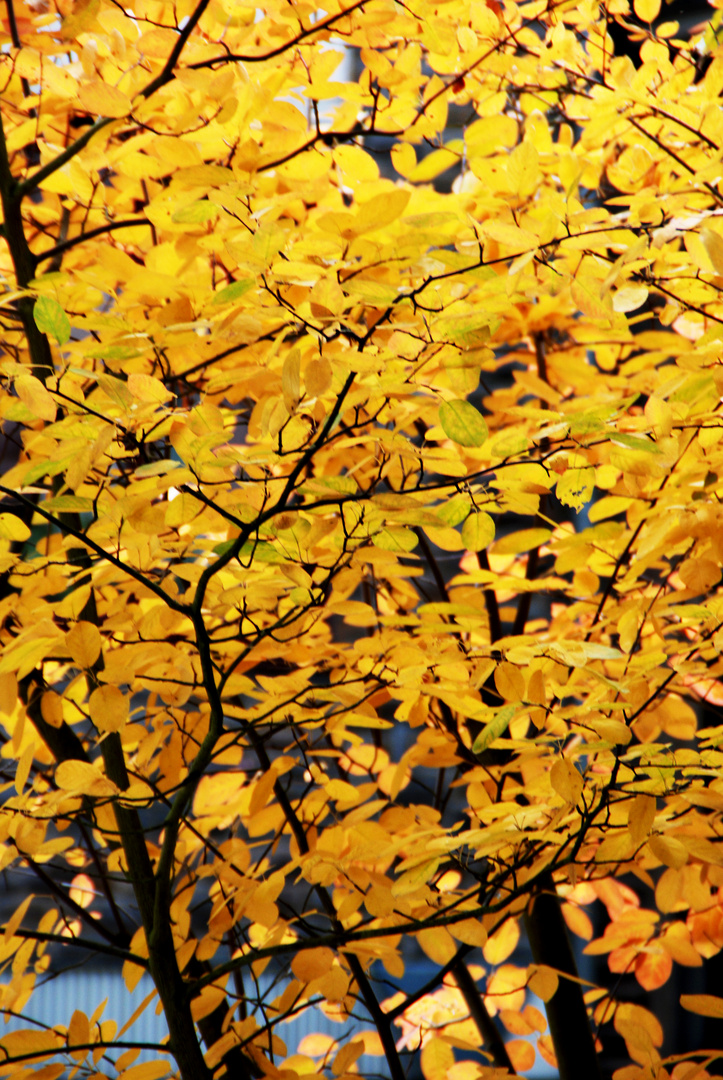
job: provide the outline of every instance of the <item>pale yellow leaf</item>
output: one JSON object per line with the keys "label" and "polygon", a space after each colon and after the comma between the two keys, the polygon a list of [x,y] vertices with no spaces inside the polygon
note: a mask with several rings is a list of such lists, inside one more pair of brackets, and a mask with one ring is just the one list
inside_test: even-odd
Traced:
{"label": "pale yellow leaf", "polygon": [[32,375],[21,375],[15,381],[14,386],[19,398],[37,418],[51,422],[55,420],[57,409],[54,399],[39,379]]}
{"label": "pale yellow leaf", "polygon": [[56,782],[61,789],[71,792],[78,792],[98,797],[103,796],[111,796],[119,794],[118,788],[94,764],[74,759],[70,759],[60,763],[56,769],[55,776]]}
{"label": "pale yellow leaf", "polygon": [[117,88],[97,80],[83,81],[78,86],[78,96],[82,107],[95,116],[116,118],[126,116],[131,110],[132,106],[129,97]]}

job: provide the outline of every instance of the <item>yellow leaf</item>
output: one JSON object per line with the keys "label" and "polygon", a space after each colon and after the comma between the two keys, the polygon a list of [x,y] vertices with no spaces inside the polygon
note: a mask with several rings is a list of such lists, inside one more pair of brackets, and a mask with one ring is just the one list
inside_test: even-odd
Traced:
{"label": "yellow leaf", "polygon": [[[436,178],[448,169],[459,165],[460,155],[443,147],[432,151],[424,157],[406,174],[411,183],[425,183]],[[397,158],[403,166],[401,153]],[[408,144],[401,144],[406,147],[413,148]]]}
{"label": "yellow leaf", "polygon": [[130,99],[120,90],[97,79],[89,81],[83,81],[79,84],[78,95],[81,104],[91,115],[116,118],[125,116],[131,111],[132,105]]}
{"label": "yellow leaf", "polygon": [[591,468],[569,468],[556,482],[556,493],[558,498],[564,505],[572,507],[577,510],[581,510],[592,498],[595,485],[595,470]]}
{"label": "yellow leaf", "polygon": [[331,365],[327,359],[322,357],[311,361],[304,370],[304,381],[306,390],[309,395],[313,397],[319,396],[325,393],[331,385],[332,379],[332,369]]}
{"label": "yellow leaf", "polygon": [[533,1044],[521,1039],[511,1039],[506,1044],[506,1049],[512,1062],[514,1069],[518,1072],[527,1071],[534,1067],[535,1059],[535,1050]]}
{"label": "yellow leaf", "polygon": [[633,843],[637,848],[649,835],[656,815],[656,800],[651,796],[643,794],[638,794],[633,801],[628,814],[628,827]]}
{"label": "yellow leaf", "polygon": [[572,297],[574,302],[583,314],[594,320],[599,320],[607,324],[610,320],[612,306],[609,296],[602,297],[599,284],[592,281],[575,278],[572,282],[571,289]]}
{"label": "yellow leaf", "polygon": [[461,532],[462,543],[470,551],[482,551],[494,540],[495,532],[494,520],[487,514],[483,512],[473,512],[464,522]]}
{"label": "yellow leaf", "polygon": [[62,697],[56,692],[51,690],[43,693],[41,700],[41,713],[43,720],[51,726],[57,728],[61,726],[64,720]]}
{"label": "yellow leaf", "polygon": [[704,594],[721,580],[721,570],[717,563],[710,559],[702,557],[693,557],[686,560],[679,569],[678,573],[685,586],[697,595]]}
{"label": "yellow leaf", "polygon": [[374,231],[388,226],[400,217],[407,205],[411,196],[411,192],[400,189],[395,189],[360,204],[357,219],[358,223],[354,231],[358,234]]}
{"label": "yellow leaf", "polygon": [[561,757],[556,760],[550,772],[550,779],[553,789],[568,803],[575,805],[580,797],[583,789],[583,778],[573,764],[566,758]]}
{"label": "yellow leaf", "polygon": [[140,1064],[124,1070],[122,1073],[124,1080],[160,1080],[161,1077],[169,1076],[173,1072],[169,1060],[157,1060]]}
{"label": "yellow leaf", "polygon": [[122,729],[128,720],[129,709],[127,698],[118,687],[111,685],[102,685],[94,690],[89,699],[89,711],[92,720],[99,732],[116,732]]}
{"label": "yellow leaf", "polygon": [[28,894],[20,903],[8,920],[5,926],[3,935],[5,946],[11,941],[15,933],[20,926],[29,906],[34,898],[34,894]]}
{"label": "yellow leaf", "polygon": [[74,759],[61,762],[56,768],[55,777],[57,785],[65,791],[81,793],[97,797],[106,797],[119,794],[118,788],[94,764]]}
{"label": "yellow leaf", "polygon": [[177,41],[177,34],[169,28],[163,27],[159,27],[145,31],[135,42],[135,46],[142,55],[164,59],[169,55]]}
{"label": "yellow leaf", "polygon": [[525,681],[522,673],[517,666],[506,661],[501,661],[494,672],[495,685],[503,700],[511,702],[521,702],[525,696]]}
{"label": "yellow leaf", "polygon": [[681,1006],[687,1011],[695,1013],[699,1015],[723,1019],[723,998],[706,994],[684,994],[680,996]]}
{"label": "yellow leaf", "polygon": [[658,1047],[662,1045],[664,1034],[661,1023],[651,1011],[643,1006],[628,1002],[620,1002],[616,1008],[614,1022],[616,1030],[624,1024],[638,1031],[649,1045]]}
{"label": "yellow leaf", "polygon": [[391,888],[391,895],[396,898],[417,890],[434,876],[439,866],[440,861],[437,856],[430,859],[423,859],[415,866],[401,874],[394,882]]}
{"label": "yellow leaf", "polygon": [[80,873],[73,878],[69,891],[69,895],[72,900],[84,908],[88,908],[95,894],[95,890],[92,879],[88,875]]}
{"label": "yellow leaf", "polygon": [[634,0],[634,9],[635,13],[641,21],[651,23],[657,18],[660,12],[661,0]]}
{"label": "yellow leaf", "polygon": [[162,404],[170,400],[174,397],[173,393],[167,389],[160,380],[148,375],[140,373],[130,373],[127,380],[127,387],[132,396],[145,403],[154,404]]}
{"label": "yellow leaf", "polygon": [[414,148],[411,144],[399,142],[392,147],[391,154],[392,163],[396,171],[403,177],[408,179],[413,172],[417,163],[416,154]]}
{"label": "yellow leaf", "polygon": [[340,1048],[333,1060],[332,1065],[332,1071],[335,1076],[339,1076],[350,1071],[351,1067],[362,1054],[364,1051],[364,1043],[360,1040],[353,1040]]}
{"label": "yellow leaf", "polygon": [[421,1053],[421,1069],[425,1080],[447,1080],[448,1075],[454,1064],[454,1054],[450,1044],[433,1035],[423,1045]]}
{"label": "yellow leaf", "polygon": [[321,947],[313,949],[305,950],[294,957],[292,964],[292,970],[295,976],[300,982],[307,983],[324,975],[332,968],[334,961],[334,954],[332,950],[326,947]]}
{"label": "yellow leaf", "polygon": [[590,725],[594,731],[601,739],[614,745],[626,745],[632,740],[632,731],[622,721],[614,720],[603,717],[595,717],[589,721]]}
{"label": "yellow leaf", "polygon": [[533,965],[528,969],[529,971],[527,984],[530,990],[544,1002],[548,1001],[553,997],[557,990],[558,984],[558,976],[556,971],[546,965]]}
{"label": "yellow leaf", "polygon": [[0,512],[0,539],[22,543],[29,539],[31,535],[31,531],[25,523],[16,515],[12,513]]}
{"label": "yellow leaf", "polygon": [[54,1051],[60,1046],[61,1040],[59,1035],[53,1031],[40,1031],[33,1029],[22,1029],[7,1034],[0,1038],[0,1050],[2,1050],[2,1056],[11,1059],[21,1055],[26,1056],[31,1060],[30,1055],[47,1056],[48,1051]]}
{"label": "yellow leaf", "polygon": [[[512,191],[524,195],[529,195],[534,191],[538,181],[539,171],[539,155],[537,150],[531,142],[526,139],[513,149],[507,161],[506,170]],[[533,238],[533,247],[536,245]]]}
{"label": "yellow leaf", "polygon": [[35,749],[35,743],[31,741],[20,756],[16,770],[15,779],[14,783],[17,794],[21,795],[26,783],[34,757]]}
{"label": "yellow leaf", "polygon": [[34,417],[51,422],[55,420],[57,408],[54,399],[39,379],[31,375],[21,375],[14,381],[15,389],[20,399],[32,413]]}
{"label": "yellow leaf", "polygon": [[613,295],[612,304],[614,311],[623,313],[636,310],[642,306],[646,301],[649,294],[649,290],[647,286],[634,284],[619,288]]}
{"label": "yellow leaf", "polygon": [[439,422],[444,432],[453,442],[465,447],[477,447],[482,445],[488,437],[488,429],[485,421],[478,409],[468,401],[460,399],[443,402],[439,409]]}
{"label": "yellow leaf", "polygon": [[517,531],[495,541],[493,547],[494,554],[519,554],[539,547],[547,542],[551,536],[551,530],[543,528],[531,528]]}
{"label": "yellow leaf", "polygon": [[290,349],[284,361],[282,372],[282,389],[284,404],[289,415],[293,415],[296,411],[301,396],[300,385],[300,352],[298,348]]}
{"label": "yellow leaf", "polygon": [[225,990],[221,987],[210,985],[203,988],[200,993],[191,1001],[191,1010],[193,1019],[196,1023],[212,1013],[224,1002],[226,996]]}
{"label": "yellow leaf", "polygon": [[454,957],[457,947],[449,931],[444,926],[432,929],[423,929],[416,936],[418,943],[427,956],[438,966],[444,966]]}
{"label": "yellow leaf", "polygon": [[562,905],[562,911],[566,924],[572,933],[584,940],[589,941],[592,939],[594,931],[590,918],[582,908],[572,904],[566,903]]}
{"label": "yellow leaf", "polygon": [[102,647],[102,639],[98,628],[90,622],[84,621],[79,621],[66,633],[66,645],[75,664],[84,669],[91,669],[100,656]]}
{"label": "yellow leaf", "polygon": [[450,925],[449,930],[453,937],[465,944],[475,947],[481,947],[487,942],[488,938],[487,932],[481,922],[475,919],[467,919]]}
{"label": "yellow leaf", "polygon": [[68,1029],[67,1039],[69,1051],[76,1061],[83,1061],[89,1052],[88,1049],[79,1049],[73,1052],[73,1046],[79,1044],[88,1044],[90,1040],[90,1026],[88,1018],[86,1014],[79,1010],[74,1010]]}
{"label": "yellow leaf", "polygon": [[688,851],[681,841],[674,838],[661,835],[653,835],[648,842],[648,846],[655,857],[663,864],[677,869],[685,865],[688,860]]}
{"label": "yellow leaf", "polygon": [[723,277],[723,236],[712,228],[703,226],[700,231],[700,237],[710,260],[717,274]]}
{"label": "yellow leaf", "polygon": [[335,1039],[329,1035],[315,1032],[304,1036],[298,1044],[298,1053],[306,1055],[310,1057],[324,1057],[332,1051],[337,1045]]}
{"label": "yellow leaf", "polygon": [[500,964],[512,954],[517,946],[520,936],[520,928],[516,919],[508,919],[488,939],[483,948],[483,954],[486,961],[490,964],[495,966]]}

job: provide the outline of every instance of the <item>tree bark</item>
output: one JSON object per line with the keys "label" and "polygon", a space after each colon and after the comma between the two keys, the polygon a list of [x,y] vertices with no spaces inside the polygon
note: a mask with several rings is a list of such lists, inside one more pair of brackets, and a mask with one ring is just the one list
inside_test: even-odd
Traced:
{"label": "tree bark", "polygon": [[[559,1068],[559,1080],[603,1080],[581,985],[561,976],[556,994],[545,1005],[551,1035]],[[564,974],[577,978],[577,967],[552,876],[543,881],[543,888],[532,900],[524,919],[526,929],[535,962],[549,966]]]}

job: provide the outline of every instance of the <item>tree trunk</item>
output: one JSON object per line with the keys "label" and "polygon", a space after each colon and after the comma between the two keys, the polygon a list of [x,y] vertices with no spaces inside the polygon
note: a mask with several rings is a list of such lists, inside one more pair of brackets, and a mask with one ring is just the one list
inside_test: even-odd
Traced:
{"label": "tree trunk", "polygon": [[[561,976],[556,994],[546,1003],[547,1018],[559,1068],[559,1080],[601,1080],[602,1076],[581,985]],[[534,960],[577,979],[577,967],[553,879],[550,875],[543,883],[543,889],[533,899],[524,921]]]}

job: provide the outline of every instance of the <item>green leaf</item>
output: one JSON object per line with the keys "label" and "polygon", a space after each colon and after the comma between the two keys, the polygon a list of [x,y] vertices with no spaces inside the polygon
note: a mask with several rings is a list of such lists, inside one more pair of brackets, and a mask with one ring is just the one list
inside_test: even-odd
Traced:
{"label": "green leaf", "polygon": [[616,431],[612,438],[613,443],[627,448],[633,450],[653,454],[660,454],[661,450],[654,442],[646,438]]}
{"label": "green leaf", "polygon": [[455,527],[464,521],[471,509],[471,500],[468,494],[458,493],[440,506],[436,508],[436,513],[443,523],[449,526]]}
{"label": "green leaf", "polygon": [[416,535],[411,529],[404,527],[390,527],[384,529],[373,537],[373,542],[376,547],[385,550],[395,552],[410,552],[417,546],[418,540]]}
{"label": "green leaf", "polygon": [[262,541],[255,542],[249,541],[242,548],[239,554],[239,560],[246,564],[249,560],[257,561],[269,564],[283,564],[289,561],[288,557],[276,549],[272,544]]}
{"label": "green leaf", "polygon": [[488,428],[480,412],[470,403],[464,400],[458,399],[442,403],[439,410],[439,421],[444,432],[451,440],[459,445],[469,447],[477,447],[482,445],[488,437]]}
{"label": "green leaf", "polygon": [[344,476],[334,477],[320,477],[311,477],[300,487],[300,491],[304,494],[326,497],[333,493],[338,493],[348,495],[356,495],[359,491],[359,486],[352,478]]}
{"label": "green leaf", "polygon": [[496,711],[494,718],[486,724],[475,740],[472,749],[474,754],[479,754],[486,750],[492,743],[504,733],[518,710],[518,705],[505,705]]}
{"label": "green leaf", "polygon": [[88,498],[72,495],[62,495],[45,500],[42,505],[44,509],[54,512],[87,512],[93,510],[93,501]]}
{"label": "green leaf", "polygon": [[52,335],[61,346],[70,339],[71,329],[70,322],[61,305],[52,297],[43,295],[36,299],[33,309],[33,316],[37,328],[44,333]]}
{"label": "green leaf", "polygon": [[135,476],[139,478],[153,476],[164,475],[181,467],[181,463],[177,460],[163,460],[149,463],[139,467],[135,471]]}
{"label": "green leaf", "polygon": [[462,528],[461,535],[465,548],[469,551],[482,551],[493,541],[495,534],[495,527],[493,519],[487,514],[483,512],[475,512],[466,519]]}
{"label": "green leaf", "polygon": [[215,294],[212,301],[214,305],[219,305],[235,301],[244,295],[255,286],[256,282],[254,278],[246,278],[235,281],[221,289]]}
{"label": "green leaf", "polygon": [[199,200],[185,206],[174,212],[171,219],[174,223],[191,224],[202,224],[214,219],[220,214],[220,208],[216,205],[207,200]]}
{"label": "green leaf", "polygon": [[90,350],[84,354],[87,358],[96,359],[114,360],[118,361],[129,360],[143,355],[144,350],[128,345],[109,345],[95,348]]}
{"label": "green leaf", "polygon": [[70,466],[77,455],[73,453],[64,456],[56,460],[42,459],[34,463],[28,471],[23,476],[23,484],[26,486],[32,485],[38,480],[46,476],[54,476],[65,472]]}

